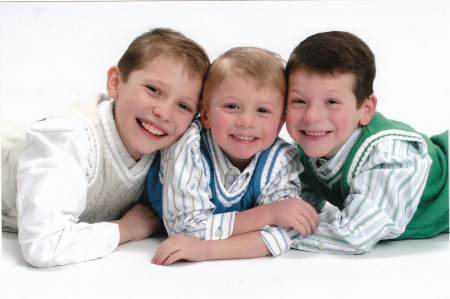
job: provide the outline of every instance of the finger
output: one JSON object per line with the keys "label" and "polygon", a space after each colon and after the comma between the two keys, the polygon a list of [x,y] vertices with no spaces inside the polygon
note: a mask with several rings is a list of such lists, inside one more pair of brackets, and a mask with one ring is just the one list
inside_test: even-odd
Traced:
{"label": "finger", "polygon": [[307,231],[302,221],[298,219],[297,219],[293,225],[292,227],[296,230],[303,236],[305,236]]}
{"label": "finger", "polygon": [[313,230],[316,229],[320,221],[319,217],[315,209],[309,204],[305,202],[304,208],[302,210],[301,214],[310,222],[312,227],[313,227]]}
{"label": "finger", "polygon": [[162,242],[160,246],[158,248],[152,260],[152,263],[159,265],[161,265],[167,258],[175,249],[173,247],[173,243],[171,239],[166,239],[166,240]]}
{"label": "finger", "polygon": [[310,229],[309,234],[316,231],[319,225],[319,221],[315,215],[316,214],[310,214],[309,212],[305,212],[305,214],[303,214],[303,218],[300,219],[303,221],[304,225],[308,225]]}
{"label": "finger", "polygon": [[304,211],[303,215],[302,213],[303,219],[301,220],[307,222],[313,232],[314,231],[317,229],[319,222],[319,221],[315,215],[308,211]]}
{"label": "finger", "polygon": [[168,257],[163,263],[163,265],[168,266],[176,262],[177,261],[184,259],[182,251],[178,251],[168,256]]}
{"label": "finger", "polygon": [[298,222],[298,226],[302,229],[301,232],[303,236],[308,235],[311,233],[312,229],[310,224],[308,220],[307,222],[307,219],[303,217],[299,217]]}

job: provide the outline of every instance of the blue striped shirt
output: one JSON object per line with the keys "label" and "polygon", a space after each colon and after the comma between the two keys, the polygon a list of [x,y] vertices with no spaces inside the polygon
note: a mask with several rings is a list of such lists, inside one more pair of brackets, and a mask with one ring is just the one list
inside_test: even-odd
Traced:
{"label": "blue striped shirt", "polygon": [[[298,157],[298,151],[296,147],[279,139],[264,153],[268,153],[266,163],[259,169],[258,162],[261,157],[261,153],[256,154],[247,167],[241,172],[234,167],[220,148],[211,137],[210,131],[203,130],[200,122],[196,120],[178,142],[171,147],[163,150],[161,160],[161,173],[163,185],[163,219],[169,236],[180,233],[192,236],[204,240],[216,240],[225,239],[232,236],[235,216],[240,210],[239,206],[244,199],[246,193],[251,186],[252,176],[257,175],[260,187],[257,198],[252,198],[254,205],[260,205],[270,203],[289,198],[298,198],[301,190],[299,178],[301,167]],[[284,253],[289,249],[291,242],[286,230],[278,227],[265,226],[260,232],[261,237],[273,256]],[[201,152],[201,137],[205,142],[209,155],[208,159]],[[215,185],[211,188],[211,178]]]}

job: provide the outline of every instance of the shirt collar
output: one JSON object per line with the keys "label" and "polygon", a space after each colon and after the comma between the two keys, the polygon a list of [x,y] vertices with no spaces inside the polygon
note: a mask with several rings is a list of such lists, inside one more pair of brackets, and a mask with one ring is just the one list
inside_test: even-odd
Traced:
{"label": "shirt collar", "polygon": [[317,158],[311,157],[310,161],[314,168],[323,175],[328,175],[337,173],[342,167],[350,151],[353,147],[362,131],[362,127],[357,127],[359,128],[355,129],[349,138],[339,151],[330,159],[321,158],[321,157]]}
{"label": "shirt collar", "polygon": [[229,160],[218,144],[212,138],[210,130],[209,129],[206,133],[211,150],[212,153],[213,163],[216,172],[220,180],[225,186],[229,186],[233,184],[236,180],[240,180],[250,178],[256,166],[256,163],[259,157],[260,153],[257,153],[251,160],[247,166],[242,172],[229,161]]}

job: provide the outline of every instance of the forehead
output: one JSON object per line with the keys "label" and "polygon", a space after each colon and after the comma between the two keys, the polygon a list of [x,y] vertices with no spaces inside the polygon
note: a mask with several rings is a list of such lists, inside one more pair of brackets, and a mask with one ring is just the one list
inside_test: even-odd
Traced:
{"label": "forehead", "polygon": [[289,74],[288,86],[290,90],[297,88],[301,85],[305,87],[309,87],[313,82],[315,86],[330,86],[339,87],[343,89],[350,89],[352,92],[356,82],[356,76],[352,73],[334,72],[333,73],[327,72],[323,73],[323,72],[312,71],[303,69],[298,69]]}
{"label": "forehead", "polygon": [[[240,95],[254,95],[252,94],[267,95],[270,99],[274,98],[273,95],[278,95],[283,98],[284,94],[284,91],[272,85],[259,82],[252,78],[243,76],[239,74],[232,72],[228,72],[212,91],[214,94],[214,90],[219,92]],[[278,97],[275,98],[278,99]]]}
{"label": "forehead", "polygon": [[181,71],[182,75],[187,77],[191,80],[202,80],[201,74],[192,69],[186,61],[181,57],[159,54],[148,59],[138,66],[132,72],[138,71],[142,71],[146,72],[150,71],[152,73],[168,72],[172,69],[176,68]]}

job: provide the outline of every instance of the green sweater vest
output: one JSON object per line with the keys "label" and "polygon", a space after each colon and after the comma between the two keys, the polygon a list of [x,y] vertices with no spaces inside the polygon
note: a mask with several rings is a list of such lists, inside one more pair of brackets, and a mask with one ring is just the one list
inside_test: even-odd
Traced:
{"label": "green sweater vest", "polygon": [[417,209],[405,231],[398,239],[413,238],[427,238],[442,232],[449,232],[449,205],[448,182],[448,131],[429,138],[403,123],[387,119],[377,112],[370,123],[364,127],[354,146],[350,151],[342,168],[336,175],[342,174],[340,179],[330,188],[316,177],[310,164],[308,157],[298,145],[300,153],[300,159],[306,170],[300,176],[301,180],[325,197],[327,201],[336,206],[341,210],[344,208],[344,202],[349,193],[349,183],[359,172],[361,167],[366,161],[372,147],[383,139],[392,138],[415,141],[426,143],[432,163],[424,191]]}

